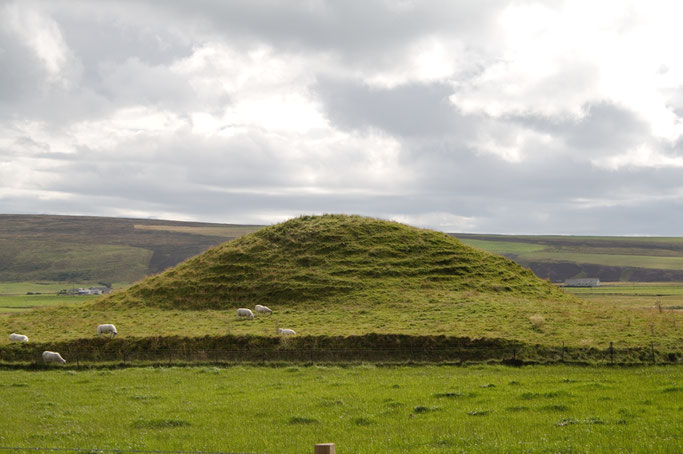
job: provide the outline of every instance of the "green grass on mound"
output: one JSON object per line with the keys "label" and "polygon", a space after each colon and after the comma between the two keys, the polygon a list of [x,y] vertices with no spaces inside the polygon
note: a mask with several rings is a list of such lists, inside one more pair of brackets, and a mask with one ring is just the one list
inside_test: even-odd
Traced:
{"label": "green grass on mound", "polygon": [[225,243],[105,300],[104,304],[123,303],[173,309],[225,309],[243,305],[263,304],[291,306],[345,302],[358,306],[370,303],[393,302],[406,292],[425,294],[436,291],[473,291],[530,298],[571,299],[548,282],[538,278],[530,271],[503,257],[470,248],[449,235],[396,223],[357,216],[325,215],[312,217],[302,217],[257,231],[234,241]]}

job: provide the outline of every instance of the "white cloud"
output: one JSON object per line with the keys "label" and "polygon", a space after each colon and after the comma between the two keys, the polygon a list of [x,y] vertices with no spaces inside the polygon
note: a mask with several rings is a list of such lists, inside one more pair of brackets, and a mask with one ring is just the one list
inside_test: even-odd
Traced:
{"label": "white cloud", "polygon": [[423,1],[270,2],[267,10],[249,2],[208,1],[191,7],[185,2],[85,2],[24,0],[4,2],[0,9],[0,210],[78,213],[109,214],[220,221],[270,223],[303,213],[344,212],[379,215],[441,230],[538,233],[621,230],[641,218],[653,219],[652,234],[677,223],[654,224],[658,216],[645,215],[655,201],[662,213],[683,213],[683,185],[680,181],[683,98],[683,66],[678,47],[683,38],[678,4],[660,1],[473,2]]}
{"label": "white cloud", "polygon": [[623,168],[636,168],[640,167],[653,168],[679,168],[683,167],[683,157],[677,156],[670,156],[654,150],[645,144],[624,153],[591,160],[593,165],[613,171],[617,171]]}
{"label": "white cloud", "polygon": [[499,16],[501,34],[497,45],[484,63],[485,69],[471,80],[456,85],[452,101],[466,113],[484,113],[493,116],[536,114],[546,116],[566,116],[581,119],[585,114],[585,106],[591,102],[608,101],[639,113],[649,124],[655,136],[670,141],[677,140],[683,131],[683,124],[672,109],[669,102],[672,90],[680,89],[682,65],[673,48],[683,37],[683,33],[675,18],[683,12],[683,6],[669,2],[627,3],[619,1],[594,2],[590,1],[563,2],[557,7],[534,3],[516,3],[507,7]]}
{"label": "white cloud", "polygon": [[446,232],[463,232],[476,231],[479,225],[479,218],[468,216],[460,216],[447,212],[430,212],[417,215],[395,214],[388,216],[391,220],[415,226],[431,228]]}
{"label": "white cloud", "polygon": [[57,22],[37,8],[31,8],[36,5],[28,2],[20,3],[15,3],[4,4],[0,9],[0,17],[4,16],[5,20],[0,20],[1,25],[4,21],[4,26],[15,33],[18,39],[27,45],[41,62],[47,74],[47,81],[52,84],[57,84],[64,88],[68,88],[77,82],[80,68],[80,64],[74,57],[65,42],[59,26]]}

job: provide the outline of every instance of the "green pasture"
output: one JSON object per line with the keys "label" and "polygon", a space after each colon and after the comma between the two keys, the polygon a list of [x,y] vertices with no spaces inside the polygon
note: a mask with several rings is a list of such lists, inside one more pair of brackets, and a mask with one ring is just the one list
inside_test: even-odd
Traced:
{"label": "green pasture", "polygon": [[[492,240],[475,239],[466,237],[460,239],[464,244],[493,253],[514,256],[515,260],[521,263],[544,262],[568,262],[580,264],[590,264],[619,267],[628,267],[669,270],[683,270],[683,252],[681,248],[682,238],[599,237],[559,237],[549,236],[509,237],[512,241],[500,241],[495,235],[491,235]],[[525,241],[514,241],[517,238]],[[671,249],[665,248],[669,244]]]}
{"label": "green pasture", "polygon": [[683,283],[604,283],[597,287],[566,287],[565,290],[577,295],[620,295],[643,296],[683,296]]}
{"label": "green pasture", "polygon": [[497,254],[518,254],[529,253],[543,250],[547,248],[547,245],[522,242],[502,241],[494,241],[470,239],[461,239],[461,242],[466,245]]}
{"label": "green pasture", "polygon": [[605,307],[613,307],[639,309],[661,312],[672,311],[680,313],[683,308],[683,283],[608,283],[599,287],[585,288],[566,288],[567,291],[593,304]]}
{"label": "green pasture", "polygon": [[233,239],[241,237],[257,230],[263,226],[238,225],[218,225],[208,224],[204,226],[172,225],[147,225],[137,224],[133,226],[137,230],[156,231],[180,233],[184,233],[194,235],[213,236]]}
{"label": "green pasture", "polygon": [[0,314],[5,313],[22,312],[41,307],[47,307],[61,305],[68,305],[90,301],[95,297],[91,296],[69,296],[47,295],[23,295],[19,296],[0,296]]}
{"label": "green pasture", "polygon": [[[243,334],[275,336],[277,320],[281,327],[293,328],[299,335],[361,335],[365,333],[464,336],[474,338],[501,338],[536,344],[559,346],[564,342],[568,346],[606,348],[612,341],[616,347],[646,346],[654,342],[659,348],[680,350],[683,340],[681,333],[682,311],[658,310],[653,307],[623,307],[620,302],[604,304],[600,300],[545,300],[498,296],[473,292],[424,292],[407,290],[399,297],[360,304],[342,297],[330,300],[324,304],[270,305],[274,312],[273,316],[257,316],[255,320],[238,320],[235,311],[238,306],[253,307],[253,303],[246,301],[236,302],[232,309],[184,310],[117,304],[101,298],[85,299],[70,304],[32,310],[0,317],[0,332],[17,332],[28,335],[33,341],[69,340],[93,336],[95,327],[102,323],[115,323],[122,338],[176,335],[189,337],[210,335]],[[0,344],[9,342],[3,334],[0,338]]]}
{"label": "green pasture", "polygon": [[673,257],[618,254],[590,253],[558,251],[539,251],[521,254],[519,255],[518,260],[535,261],[571,262],[581,264],[593,264],[620,267],[629,267],[674,270],[683,270],[683,256]]}
{"label": "green pasture", "polygon": [[131,282],[146,274],[153,251],[148,249],[123,245],[89,244],[41,240],[28,240],[19,242],[0,239],[0,261],[9,264],[0,271],[0,281],[8,282],[19,281],[62,281],[68,286],[70,282],[96,281],[105,276],[109,282]]}
{"label": "green pasture", "polygon": [[312,452],[315,443],[335,442],[338,452],[407,453],[456,452],[481,453],[590,452],[674,453],[683,451],[683,371],[680,367],[600,368],[558,366],[511,368],[496,366],[468,366],[376,367],[364,365],[348,367],[310,366],[306,367],[150,368],[83,370],[63,370],[58,366],[49,371],[0,370],[0,447],[107,449],[301,453]]}

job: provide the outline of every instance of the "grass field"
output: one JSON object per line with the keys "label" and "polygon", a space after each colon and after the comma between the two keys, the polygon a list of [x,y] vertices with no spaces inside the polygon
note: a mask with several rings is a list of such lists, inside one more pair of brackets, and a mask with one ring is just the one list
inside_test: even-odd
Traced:
{"label": "grass field", "polygon": [[25,295],[21,296],[0,296],[0,314],[5,313],[23,312],[40,307],[65,306],[91,301],[95,297],[89,296],[68,296],[46,295]]}
{"label": "grass field", "polygon": [[262,226],[248,226],[226,225],[222,226],[218,225],[204,226],[162,225],[143,225],[137,224],[133,226],[137,230],[160,231],[180,233],[185,233],[195,235],[213,236],[218,237],[231,238],[238,238],[254,231]]}
{"label": "grass field", "polygon": [[100,449],[167,450],[294,453],[311,452],[315,443],[336,442],[338,452],[395,453],[466,452],[470,453],[593,452],[675,453],[683,451],[682,369],[678,367],[647,367],[635,369],[570,367],[566,366],[510,368],[489,366],[361,367],[309,367],[149,368],[106,370],[0,371],[0,446]]}
{"label": "grass field", "polygon": [[620,267],[626,266],[630,267],[669,270],[683,270],[683,251],[652,248],[613,246],[575,247],[567,246],[559,247],[543,244],[508,241],[495,241],[468,239],[462,239],[464,244],[498,254],[513,255],[516,261],[525,262],[568,262],[580,264],[593,264]]}
{"label": "grass field", "polygon": [[587,288],[565,288],[570,292],[587,301],[609,307],[622,307],[655,311],[662,313],[666,311],[675,311],[679,313],[683,310],[683,283],[606,283],[599,287]]}
{"label": "grass field", "polygon": [[128,284],[143,278],[147,275],[157,273],[222,242],[255,230],[257,226],[244,226],[220,224],[79,216],[13,215],[0,214],[0,282],[25,281],[61,281],[65,286],[73,282],[124,282]]}
{"label": "grass field", "polygon": [[491,252],[504,255],[529,268],[542,277],[550,278],[555,282],[561,282],[568,278],[584,276],[595,276],[603,280],[638,281],[670,281],[683,280],[683,238],[673,237],[666,238],[648,237],[593,237],[571,236],[521,236],[499,235],[456,234],[456,236],[465,244]]}
{"label": "grass field", "polygon": [[[558,346],[563,342],[568,346],[606,348],[612,341],[616,347],[644,346],[654,342],[660,348],[681,351],[683,312],[668,310],[659,311],[653,306],[630,305],[629,296],[602,296],[576,303],[496,297],[467,292],[434,295],[433,299],[422,300],[423,294],[412,294],[406,291],[399,300],[359,306],[352,301],[337,301],[323,307],[300,305],[294,307],[271,305],[275,313],[272,317],[261,316],[252,321],[237,320],[234,310],[178,310],[140,307],[109,306],[100,299],[82,300],[71,305],[39,309],[0,317],[0,332],[17,332],[29,335],[35,341],[67,340],[94,336],[94,328],[101,323],[116,323],[121,338],[171,335],[190,336],[245,334],[274,336],[276,319],[284,327],[295,329],[299,335],[359,335],[370,333],[465,336],[475,338],[503,338],[534,344]],[[5,335],[0,338],[0,345],[8,342]]]}

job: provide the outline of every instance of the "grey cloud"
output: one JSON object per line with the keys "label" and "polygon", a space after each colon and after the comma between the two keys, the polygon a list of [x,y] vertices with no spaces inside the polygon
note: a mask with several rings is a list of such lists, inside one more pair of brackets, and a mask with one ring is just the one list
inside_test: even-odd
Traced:
{"label": "grey cloud", "polygon": [[[34,166],[59,178],[58,183],[41,183],[38,187],[65,195],[64,199],[33,196],[28,190],[0,193],[0,212],[33,212],[107,215],[130,212],[161,216],[165,213],[207,221],[244,222],[302,213],[343,212],[385,217],[397,214],[418,217],[427,213],[447,213],[476,219],[476,231],[497,233],[676,234],[683,218],[680,169],[633,168],[615,172],[593,167],[589,159],[614,154],[644,143],[671,155],[681,155],[683,140],[672,146],[658,141],[637,113],[597,99],[586,106],[587,115],[581,119],[523,116],[496,118],[461,113],[448,99],[459,83],[467,83],[480,62],[462,62],[467,70],[446,83],[407,84],[389,88],[370,87],[349,75],[391,66],[415,40],[435,35],[453,38],[475,53],[499,39],[494,15],[509,2],[416,2],[413,11],[392,11],[391,3],[376,1],[302,2],[204,1],[32,2],[57,21],[71,52],[82,70],[75,86],[45,88],[45,72],[31,51],[5,30],[0,29],[0,125],[6,131],[16,119],[43,123],[47,131],[65,132],[77,121],[100,119],[121,108],[139,105],[159,107],[186,120],[192,110],[220,113],[232,101],[222,95],[212,99],[200,99],[186,80],[170,71],[168,65],[210,40],[244,52],[264,43],[279,51],[305,56],[310,52],[330,54],[351,68],[347,75],[330,75],[328,68],[309,68],[318,82],[308,90],[330,121],[334,135],[340,129],[357,140],[379,132],[399,143],[395,164],[398,174],[388,183],[362,171],[373,164],[371,157],[343,140],[322,154],[312,152],[325,132],[313,132],[310,144],[303,133],[290,136],[256,128],[231,137],[201,138],[189,132],[189,126],[161,136],[142,134],[124,141],[110,151],[89,149],[76,141],[74,153],[55,153],[54,144],[25,134],[0,151],[2,162],[32,156]],[[477,147],[483,139],[503,146],[514,143],[519,132],[533,131],[549,135],[553,141],[526,143],[521,162],[510,163]],[[552,93],[594,77],[589,66],[554,77],[542,88],[552,103]]]}
{"label": "grey cloud", "polygon": [[367,55],[374,59],[382,56],[378,52],[401,47],[416,37],[431,33],[435,30],[455,30],[464,35],[481,33],[483,29],[493,26],[491,13],[505,5],[505,1],[491,0],[478,2],[435,0],[405,4],[406,8],[401,8],[400,3],[375,0],[353,0],[336,2],[280,2],[276,1],[256,2],[245,0],[226,2],[211,0],[200,0],[192,3],[181,1],[165,2],[184,16],[195,17],[212,24],[216,32],[230,36],[243,36],[254,40],[268,42],[278,47],[313,49],[330,49],[348,54]]}
{"label": "grey cloud", "polygon": [[382,129],[391,134],[411,136],[440,136],[458,134],[467,135],[473,121],[460,115],[448,99],[453,90],[443,83],[403,85],[389,89],[369,87],[358,82],[325,78],[321,78],[314,89],[324,104],[325,112],[333,123],[345,129],[362,130],[371,127]]}

